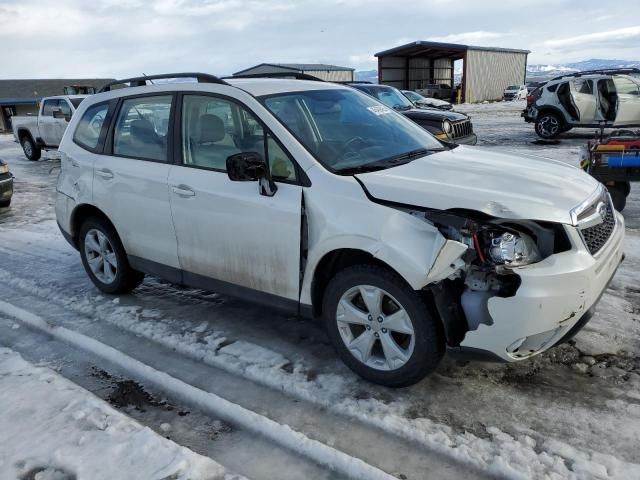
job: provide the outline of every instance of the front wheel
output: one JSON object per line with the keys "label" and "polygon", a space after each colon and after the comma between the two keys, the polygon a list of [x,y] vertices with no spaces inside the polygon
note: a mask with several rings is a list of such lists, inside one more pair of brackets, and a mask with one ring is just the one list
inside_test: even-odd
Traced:
{"label": "front wheel", "polygon": [[30,160],[33,161],[40,159],[41,155],[41,150],[29,135],[25,135],[22,140],[21,143],[25,156]]}
{"label": "front wheel", "polygon": [[126,293],[134,289],[142,283],[145,274],[132,269],[129,264],[124,248],[113,226],[103,218],[90,218],[81,225],[79,240],[80,252],[84,268],[95,286],[106,293],[113,294]]}
{"label": "front wheel", "polygon": [[543,139],[550,139],[554,138],[561,133],[563,125],[558,115],[554,113],[549,112],[539,115],[536,121],[535,126],[536,133]]}
{"label": "front wheel", "polygon": [[347,366],[360,376],[375,383],[391,387],[402,387],[416,383],[436,368],[444,354],[445,348],[444,336],[440,322],[431,316],[423,297],[394,272],[377,266],[361,265],[344,269],[331,280],[325,292],[323,304],[323,315],[329,337],[336,351]]}

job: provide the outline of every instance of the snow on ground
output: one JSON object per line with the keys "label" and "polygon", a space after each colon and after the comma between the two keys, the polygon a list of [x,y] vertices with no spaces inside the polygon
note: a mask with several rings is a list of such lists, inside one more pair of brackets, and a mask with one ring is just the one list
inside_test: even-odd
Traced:
{"label": "snow on ground", "polygon": [[225,474],[224,468],[210,459],[199,455],[164,438],[114,409],[106,403],[45,367],[33,365],[23,360],[17,353],[5,348],[0,348],[0,459],[0,478],[9,479],[60,480],[88,479],[95,480],[135,480],[146,479],[205,480],[237,478]]}
{"label": "snow on ground", "polygon": [[[575,344],[562,346],[529,361],[510,365],[461,362],[448,357],[435,373],[416,386],[400,390],[390,390],[363,382],[338,362],[319,324],[277,314],[241,301],[198,290],[176,287],[150,277],[133,294],[114,298],[98,294],[85,275],[76,252],[67,245],[57,231],[51,206],[55,174],[47,173],[56,161],[28,162],[22,158],[18,146],[5,137],[0,139],[0,152],[17,174],[15,207],[0,214],[0,256],[0,282],[99,322],[105,322],[173,349],[179,353],[271,387],[309,403],[309,407],[322,406],[347,417],[351,422],[366,422],[507,478],[640,478],[640,407],[640,290],[638,280],[640,261],[640,190],[634,185],[625,214],[627,224],[626,259],[601,301],[597,315],[576,338]],[[531,126],[519,118],[522,102],[456,106],[471,115],[481,147],[546,157],[577,165],[580,149],[593,132],[584,130],[567,132],[556,142],[539,142]]]}

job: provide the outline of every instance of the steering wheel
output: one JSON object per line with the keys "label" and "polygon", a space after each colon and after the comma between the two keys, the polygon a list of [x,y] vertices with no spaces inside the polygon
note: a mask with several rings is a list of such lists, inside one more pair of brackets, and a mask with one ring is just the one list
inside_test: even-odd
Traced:
{"label": "steering wheel", "polygon": [[345,143],[343,147],[345,151],[349,151],[356,152],[355,147],[356,149],[356,144],[362,144],[366,143],[364,139],[359,136],[357,136],[352,138]]}

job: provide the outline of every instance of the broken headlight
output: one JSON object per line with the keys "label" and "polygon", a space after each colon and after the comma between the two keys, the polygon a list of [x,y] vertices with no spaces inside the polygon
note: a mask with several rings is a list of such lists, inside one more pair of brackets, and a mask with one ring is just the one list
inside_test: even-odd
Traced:
{"label": "broken headlight", "polygon": [[489,253],[490,257],[496,264],[515,267],[531,264],[541,260],[541,256],[533,239],[525,234],[518,234],[510,232],[490,232],[490,238]]}

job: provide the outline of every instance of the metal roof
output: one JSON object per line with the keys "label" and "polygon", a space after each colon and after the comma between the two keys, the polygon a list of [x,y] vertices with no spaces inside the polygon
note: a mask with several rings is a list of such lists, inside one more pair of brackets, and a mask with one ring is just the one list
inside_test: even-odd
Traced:
{"label": "metal roof", "polygon": [[90,86],[99,88],[114,79],[12,79],[10,80],[0,80],[0,99],[6,104],[5,99],[33,99],[34,101],[46,96],[62,95],[64,93],[63,88],[66,86],[77,85]]}
{"label": "metal roof", "polygon": [[233,75],[239,75],[262,66],[269,66],[298,72],[313,71],[354,71],[355,69],[347,67],[325,64],[285,63],[262,63],[234,73]]}
{"label": "metal roof", "polygon": [[431,53],[441,58],[444,56],[455,58],[461,58],[464,52],[470,50],[477,50],[501,52],[529,54],[529,50],[514,49],[495,47],[486,47],[458,44],[427,41],[417,41],[389,49],[375,54],[376,57],[389,56],[427,56]]}

